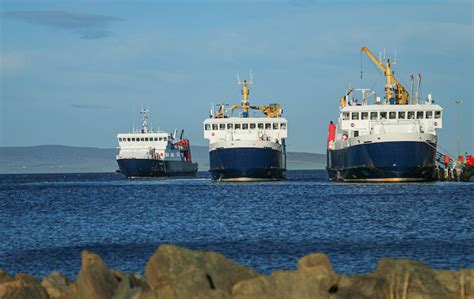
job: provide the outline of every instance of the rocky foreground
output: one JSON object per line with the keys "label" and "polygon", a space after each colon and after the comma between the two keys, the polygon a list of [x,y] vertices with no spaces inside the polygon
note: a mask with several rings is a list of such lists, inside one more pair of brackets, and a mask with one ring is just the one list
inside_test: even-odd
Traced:
{"label": "rocky foreground", "polygon": [[335,273],[326,255],[321,253],[311,254],[300,259],[296,271],[276,271],[266,277],[242,265],[233,262],[216,252],[195,251],[172,245],[161,245],[147,263],[144,278],[137,274],[128,274],[108,268],[106,264],[98,255],[86,251],[82,251],[82,266],[76,281],[72,282],[57,272],[53,272],[41,281],[28,274],[17,274],[14,278],[0,268],[0,298],[71,298],[92,299],[113,298],[118,299],[233,298],[383,298],[395,299],[416,298],[453,298],[460,299],[474,298],[474,269],[464,269],[457,272],[431,269],[422,263],[408,260],[387,258],[381,260],[376,270],[372,273],[361,275],[345,276]]}

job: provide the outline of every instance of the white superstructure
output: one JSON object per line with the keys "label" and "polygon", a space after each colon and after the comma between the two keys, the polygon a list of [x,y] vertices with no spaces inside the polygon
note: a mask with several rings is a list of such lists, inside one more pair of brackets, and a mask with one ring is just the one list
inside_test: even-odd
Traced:
{"label": "white superstructure", "polygon": [[145,109],[141,112],[143,120],[141,131],[136,131],[129,133],[123,133],[117,134],[117,139],[119,146],[117,147],[118,151],[116,158],[117,160],[122,159],[150,159],[173,160],[179,161],[183,159],[183,154],[175,144],[176,136],[170,134],[162,131],[153,131],[148,128],[148,121],[147,114],[149,110]]}
{"label": "white superstructure", "polygon": [[424,103],[417,104],[397,105],[390,105],[378,100],[372,104],[364,102],[360,104],[349,101],[348,105],[341,107],[338,122],[335,141],[329,144],[329,149],[338,149],[362,143],[396,141],[425,141],[436,145],[436,130],[442,128],[442,108],[433,102],[430,94]]}
{"label": "white superstructure", "polygon": [[235,147],[270,147],[279,150],[283,141],[288,136],[287,131],[287,119],[280,117],[275,118],[251,117],[245,118],[233,117],[225,118],[212,118],[204,120],[204,137],[209,140],[209,150],[211,151],[217,148],[222,147],[228,148]]}

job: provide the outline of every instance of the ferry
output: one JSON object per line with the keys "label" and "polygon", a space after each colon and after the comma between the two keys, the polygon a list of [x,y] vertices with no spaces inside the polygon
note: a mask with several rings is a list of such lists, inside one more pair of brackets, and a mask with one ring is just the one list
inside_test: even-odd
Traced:
{"label": "ferry", "polygon": [[195,176],[198,169],[198,163],[192,163],[190,145],[189,140],[182,138],[184,131],[182,129],[180,138],[176,137],[177,130],[172,134],[161,131],[154,131],[149,129],[147,113],[151,112],[147,109],[144,109],[140,112],[142,116],[142,125],[141,130],[130,133],[122,133],[117,135],[118,145],[119,143],[118,152],[116,158],[121,173],[129,177],[157,177],[180,176]]}
{"label": "ferry", "polygon": [[[249,85],[253,84],[252,75],[250,80],[241,82],[237,75],[237,83],[242,86],[241,92],[243,97],[240,105],[232,106],[230,115],[224,103],[220,104],[214,113],[214,106],[210,112],[210,117],[204,121],[204,136],[209,142],[210,170],[213,180],[220,181],[244,181],[277,180],[285,179],[286,173],[286,142],[288,126],[287,120],[282,115],[283,111],[279,104],[271,104],[263,106],[252,106],[249,102]],[[238,115],[234,115],[234,111],[239,111]]]}
{"label": "ferry", "polygon": [[[433,100],[430,93],[424,101],[420,101],[420,93],[421,75],[418,75],[416,94],[414,90],[414,75],[411,76],[411,95],[396,79],[392,70],[390,60],[382,61],[377,58],[364,46],[360,53],[365,53],[381,71],[385,77],[385,95],[383,100],[377,96],[375,91],[368,89],[358,89],[350,88],[346,94],[340,99],[340,109],[337,124],[330,123],[328,130],[327,153],[327,171],[331,180],[350,182],[393,182],[430,181],[436,179],[437,130],[442,129],[442,122],[443,108]],[[356,97],[355,92],[360,92],[360,96]]]}

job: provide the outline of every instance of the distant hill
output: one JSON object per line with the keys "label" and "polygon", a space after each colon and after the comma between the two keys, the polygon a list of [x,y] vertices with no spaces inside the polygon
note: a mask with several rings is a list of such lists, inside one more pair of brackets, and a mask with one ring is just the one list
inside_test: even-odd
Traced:
{"label": "distant hill", "polygon": [[[0,147],[0,173],[59,173],[82,172],[113,172],[118,169],[115,159],[116,149],[104,149],[89,147],[80,147],[56,145],[43,145],[39,146],[17,147]],[[288,169],[321,169],[325,167],[325,155],[321,154],[293,152],[288,152]],[[199,163],[199,170],[206,171],[209,167],[208,146],[192,146],[192,159]]]}

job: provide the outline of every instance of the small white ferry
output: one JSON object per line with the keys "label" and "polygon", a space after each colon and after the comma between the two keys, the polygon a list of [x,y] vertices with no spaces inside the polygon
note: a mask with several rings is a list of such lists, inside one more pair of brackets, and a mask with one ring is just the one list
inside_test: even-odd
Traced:
{"label": "small white ferry", "polygon": [[116,158],[121,172],[128,177],[150,177],[173,176],[188,176],[196,174],[198,167],[197,163],[192,163],[189,140],[182,138],[183,130],[179,139],[176,136],[177,130],[172,134],[166,132],[150,130],[148,126],[148,119],[147,114],[149,110],[145,109],[140,112],[143,120],[141,130],[130,133],[121,133],[116,136],[119,144],[118,151]]}
{"label": "small white ferry", "polygon": [[[231,107],[231,114],[227,113],[226,105],[222,103],[217,110],[211,109],[210,117],[204,121],[204,137],[209,140],[210,170],[213,180],[226,181],[280,180],[285,178],[286,172],[286,148],[285,141],[287,137],[287,120],[282,117],[282,110],[279,104],[270,104],[266,106],[250,106],[248,98],[250,93],[248,85],[253,84],[253,80],[241,82],[238,78],[238,84],[243,86],[241,92],[243,96],[241,105]],[[236,110],[242,110],[237,116],[231,115]],[[264,115],[250,115],[251,112],[259,112]]]}
{"label": "small white ferry", "polygon": [[[418,87],[415,96],[411,96],[408,92],[394,77],[389,59],[384,66],[365,46],[361,51],[367,54],[386,77],[385,96],[383,100],[376,95],[375,91],[368,89],[351,89],[340,99],[340,111],[337,126],[331,122],[329,126],[327,150],[327,170],[331,180],[351,181],[386,182],[417,181],[433,180],[435,176],[437,137],[436,131],[442,128],[442,106],[436,105],[430,93],[425,101],[418,100],[418,92],[422,76],[418,75]],[[412,95],[414,92],[414,79],[412,75]],[[360,91],[360,97],[355,96],[356,91]],[[369,103],[370,98],[373,102]]]}

